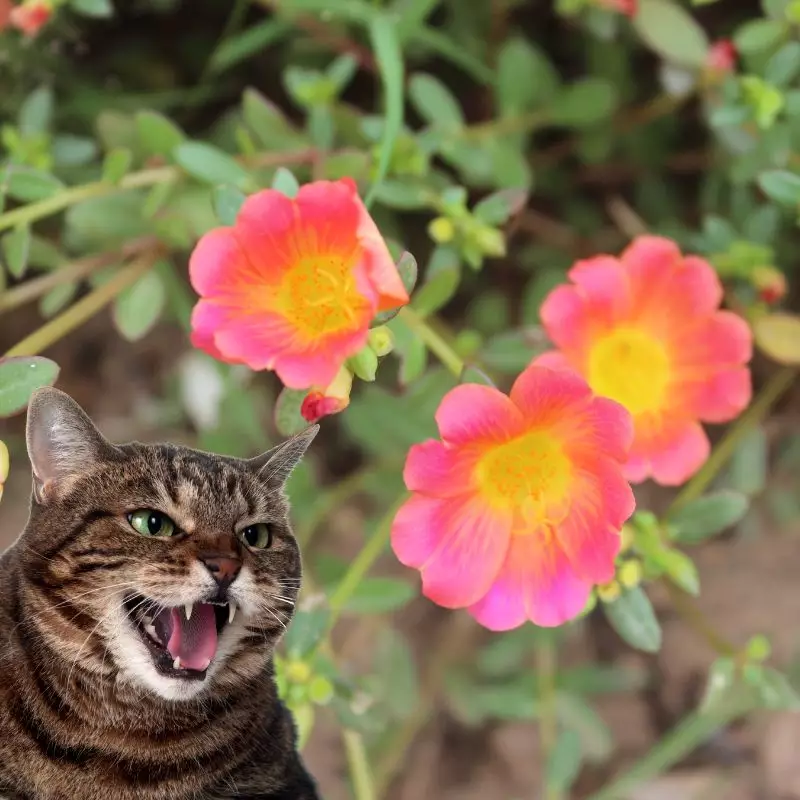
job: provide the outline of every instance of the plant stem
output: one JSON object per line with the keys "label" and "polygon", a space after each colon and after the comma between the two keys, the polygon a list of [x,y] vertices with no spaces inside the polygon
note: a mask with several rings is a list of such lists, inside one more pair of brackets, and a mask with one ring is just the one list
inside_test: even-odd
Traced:
{"label": "plant stem", "polygon": [[0,313],[12,310],[44,294],[58,285],[81,280],[97,270],[109,266],[122,259],[130,257],[142,250],[154,246],[157,241],[154,237],[143,237],[127,244],[121,249],[83,258],[67,264],[50,273],[28,281],[4,292],[0,293]]}
{"label": "plant stem", "polygon": [[751,700],[738,696],[712,712],[694,711],[668,733],[641,759],[626,772],[614,779],[599,791],[591,795],[587,800],[621,800],[629,795],[630,790],[643,782],[664,772],[693,751],[719,729],[751,710],[753,706]]}
{"label": "plant stem", "polygon": [[465,367],[464,361],[448,343],[410,306],[405,306],[398,314],[410,329],[417,335],[428,348],[442,363],[448,369],[459,379]]}
{"label": "plant stem", "polygon": [[354,800],[376,800],[376,794],[363,739],[360,733],[351,729],[343,728],[342,735],[346,752],[349,770],[353,786]]}
{"label": "plant stem", "polygon": [[774,374],[751,405],[736,421],[717,445],[703,466],[678,494],[669,507],[665,515],[667,519],[678,510],[702,495],[721,469],[732,456],[741,441],[762,419],[772,407],[791,386],[797,375],[797,367],[785,367]]}
{"label": "plant stem", "polygon": [[555,699],[555,683],[557,666],[555,645],[548,636],[544,635],[536,643],[535,654],[540,711],[539,724],[542,771],[544,789],[543,796],[544,800],[559,800],[560,794],[557,788],[551,785],[549,778],[552,755],[556,746],[557,730]]}
{"label": "plant stem", "polygon": [[142,256],[135,262],[119,271],[114,277],[18,343],[6,353],[6,357],[36,355],[56,342],[89,319],[126,288],[133,283],[151,267],[154,259],[151,253]]}
{"label": "plant stem", "polygon": [[719,656],[735,656],[738,648],[719,634],[689,595],[684,592],[669,580],[665,579],[664,584],[670,596],[673,606],[680,616]]}
{"label": "plant stem", "polygon": [[22,224],[29,224],[60,211],[74,204],[90,199],[133,189],[146,187],[176,179],[180,174],[177,168],[168,166],[144,170],[128,174],[117,184],[100,181],[67,188],[55,195],[35,203],[22,206],[0,215],[0,231]]}

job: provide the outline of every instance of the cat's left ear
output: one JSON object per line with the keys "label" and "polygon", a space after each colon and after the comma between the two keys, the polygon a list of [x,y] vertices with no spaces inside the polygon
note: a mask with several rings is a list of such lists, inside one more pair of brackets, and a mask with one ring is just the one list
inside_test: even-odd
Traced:
{"label": "cat's left ear", "polygon": [[259,475],[266,483],[278,487],[283,486],[293,470],[301,460],[319,430],[320,425],[313,425],[259,456],[249,460],[247,464],[257,471]]}

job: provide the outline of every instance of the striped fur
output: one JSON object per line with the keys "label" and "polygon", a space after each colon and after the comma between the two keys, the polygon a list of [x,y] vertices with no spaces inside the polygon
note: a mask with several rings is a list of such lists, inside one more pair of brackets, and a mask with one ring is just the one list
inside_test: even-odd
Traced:
{"label": "striped fur", "polygon": [[[29,416],[29,444],[35,477],[30,519],[18,541],[0,560],[0,796],[9,800],[219,800],[238,797],[266,800],[315,800],[318,795],[297,754],[293,721],[276,695],[271,654],[292,615],[301,579],[300,556],[290,528],[283,482],[313,436],[279,447],[259,459],[241,461],[168,445],[111,445],[99,435],[74,402],[58,391],[39,392]],[[229,590],[240,612],[221,634],[218,651],[204,681],[183,681],[158,674],[122,603],[133,594],[167,607],[206,599],[210,580],[197,555],[209,550],[237,553],[244,566]],[[170,539],[144,537],[131,530],[126,514],[145,507],[169,514],[183,533]],[[272,547],[256,553],[243,546],[234,532],[254,522],[270,522],[274,535]]]}

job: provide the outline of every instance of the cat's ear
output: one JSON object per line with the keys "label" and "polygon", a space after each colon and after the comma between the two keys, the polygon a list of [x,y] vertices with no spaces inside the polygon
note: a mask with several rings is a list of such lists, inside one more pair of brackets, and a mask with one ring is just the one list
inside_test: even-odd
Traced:
{"label": "cat's ear", "polygon": [[259,456],[248,461],[249,465],[268,483],[275,486],[283,486],[293,470],[301,460],[309,446],[316,436],[320,426],[315,424]]}
{"label": "cat's ear", "polygon": [[46,387],[36,391],[31,398],[28,409],[26,434],[27,448],[33,471],[35,496],[38,502],[43,502],[48,492],[48,488],[58,481],[81,473],[94,464],[114,457],[118,450],[103,437],[83,410],[71,397],[57,389]]}

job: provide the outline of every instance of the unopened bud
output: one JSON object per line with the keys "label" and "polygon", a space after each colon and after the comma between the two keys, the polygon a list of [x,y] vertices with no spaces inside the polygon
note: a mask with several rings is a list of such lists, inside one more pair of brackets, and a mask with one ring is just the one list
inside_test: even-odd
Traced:
{"label": "unopened bud", "polygon": [[643,568],[641,562],[636,559],[631,559],[624,562],[619,568],[617,572],[617,579],[622,586],[629,589],[638,586],[641,582],[643,575]]}
{"label": "unopened bud", "polygon": [[285,673],[288,680],[294,684],[305,684],[311,678],[312,672],[310,666],[305,662],[301,660],[292,660],[287,663],[285,667]]}
{"label": "unopened bud", "polygon": [[308,688],[308,696],[311,701],[318,705],[326,705],[333,697],[334,692],[332,683],[324,676],[315,676],[311,681]]}
{"label": "unopened bud", "polygon": [[440,216],[433,219],[428,226],[428,233],[434,241],[440,244],[450,243],[454,238],[456,231],[454,224],[449,218]]}
{"label": "unopened bud", "polygon": [[609,603],[613,602],[619,598],[621,594],[621,589],[620,585],[616,580],[612,580],[611,582],[597,586],[596,589],[597,594],[600,600],[605,603]]}
{"label": "unopened bud", "polygon": [[483,254],[492,257],[503,257],[506,253],[506,244],[504,236],[500,230],[486,226],[481,226],[473,233],[473,239]]}
{"label": "unopened bud", "polygon": [[369,382],[374,381],[376,376],[378,365],[378,358],[374,350],[370,347],[366,346],[355,355],[349,358],[347,363],[352,372],[362,380]]}
{"label": "unopened bud", "polygon": [[385,326],[380,326],[371,330],[368,335],[368,345],[378,357],[382,357],[391,353],[394,347],[394,338],[390,329]]}
{"label": "unopened bud", "polygon": [[785,275],[779,270],[774,267],[763,265],[753,269],[751,273],[751,280],[752,284],[757,291],[761,300],[770,305],[779,301],[786,295],[787,289],[787,283]]}
{"label": "unopened bud", "polygon": [[635,528],[627,523],[622,526],[620,533],[621,543],[619,552],[625,552],[633,546],[635,538]]}

